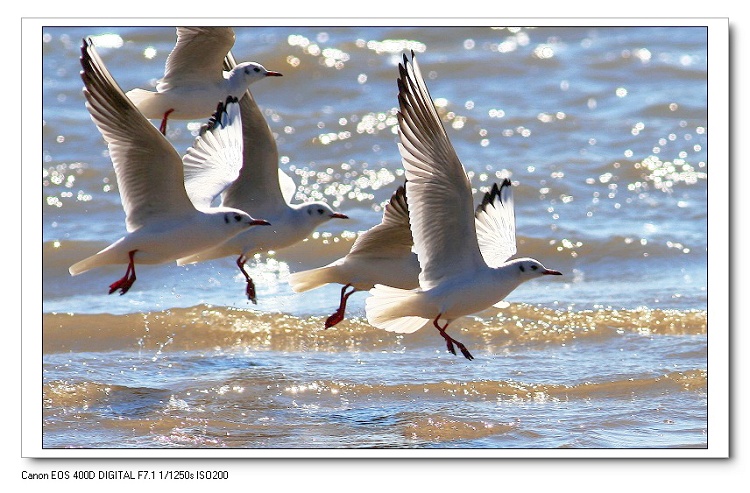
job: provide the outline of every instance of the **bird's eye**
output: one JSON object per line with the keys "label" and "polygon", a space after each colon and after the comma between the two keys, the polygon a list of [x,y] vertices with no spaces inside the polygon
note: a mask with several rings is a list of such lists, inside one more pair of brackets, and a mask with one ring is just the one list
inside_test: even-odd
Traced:
{"label": "bird's eye", "polygon": [[258,67],[254,67],[254,71],[257,73],[258,72],[260,72],[260,68]]}
{"label": "bird's eye", "polygon": [[320,208],[316,211],[318,211],[318,213],[322,215],[324,213],[324,209]]}
{"label": "bird's eye", "polygon": [[237,222],[241,221],[242,217],[238,214],[235,214],[234,218]]}
{"label": "bird's eye", "polygon": [[534,265],[532,265],[531,268],[533,270],[537,270],[538,266]]}

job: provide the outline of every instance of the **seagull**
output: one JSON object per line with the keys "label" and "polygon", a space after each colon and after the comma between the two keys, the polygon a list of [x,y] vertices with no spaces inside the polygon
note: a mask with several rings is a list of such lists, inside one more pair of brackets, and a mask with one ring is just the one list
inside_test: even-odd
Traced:
{"label": "seagull", "polygon": [[[142,114],[126,96],[103,63],[90,40],[83,40],[81,61],[86,105],[94,122],[108,145],[126,218],[126,227],[128,234],[94,255],[75,263],[68,270],[74,276],[94,268],[111,264],[128,264],[125,276],[110,285],[109,294],[119,290],[121,295],[125,294],[136,280],[135,264],[158,264],[172,261],[207,248],[216,242],[225,240],[256,225],[267,225],[268,221],[255,219],[245,212],[227,207],[196,209],[188,197],[184,183],[182,160],[168,140]],[[188,154],[201,154],[207,161],[218,162],[233,158],[238,173],[242,148],[241,119],[237,99],[230,97],[225,105],[220,103],[212,119],[204,126]],[[222,184],[215,183],[214,196],[220,193]],[[209,186],[203,192],[209,195]]]}
{"label": "seagull", "polygon": [[326,329],[334,326],[343,320],[348,298],[354,293],[360,291],[369,291],[376,283],[406,289],[411,289],[419,287],[418,279],[420,267],[416,254],[412,251],[413,243],[411,232],[409,228],[409,217],[404,186],[399,186],[385,206],[381,222],[358,236],[347,255],[323,267],[297,272],[290,275],[288,281],[294,292],[304,292],[331,283],[342,284],[339,307],[325,322]]}
{"label": "seagull", "polygon": [[[292,273],[287,280],[295,292],[304,292],[331,283],[342,284],[339,307],[325,322],[325,329],[335,326],[343,320],[348,298],[357,291],[368,291],[378,284],[405,289],[414,289],[419,287],[418,279],[420,268],[417,256],[413,249],[413,240],[409,224],[408,208],[404,186],[400,186],[386,205],[381,223],[360,234],[347,255],[323,267]],[[509,194],[510,180],[505,180],[501,188],[494,184],[490,192],[485,193],[482,203],[477,207],[475,214],[479,244],[486,239],[490,245],[494,238],[490,233],[497,232],[514,233],[514,217],[512,209],[512,198]],[[507,209],[504,215],[490,214],[490,207]],[[515,245],[515,237],[510,237],[500,244]],[[484,226],[499,221],[504,221],[496,229]],[[506,252],[506,258],[514,254],[515,250]]]}
{"label": "seagull", "polygon": [[379,284],[369,291],[371,296],[366,299],[366,315],[369,323],[376,327],[398,333],[412,333],[431,323],[445,340],[448,351],[455,355],[457,345],[466,359],[475,359],[464,345],[447,334],[446,329],[456,319],[485,309],[501,301],[523,282],[546,275],[562,275],[559,271],[548,269],[537,260],[529,258],[507,259],[516,252],[514,216],[510,182],[506,181],[480,205],[481,211],[474,211],[470,181],[452,145],[437,113],[412,50],[410,63],[405,54],[399,68],[399,141],[398,146],[405,171],[410,225],[414,241],[414,249],[420,262],[419,289],[407,290]]}
{"label": "seagull", "polygon": [[228,95],[240,97],[250,84],[270,76],[282,76],[281,72],[269,71],[257,62],[242,62],[229,71],[222,70],[223,59],[235,43],[235,33],[231,27],[176,27],[177,39],[176,44],[167,59],[163,78],[158,81],[155,92],[139,88],[129,91],[127,95],[148,119],[161,119],[160,131],[165,135],[168,118],[179,119],[200,119],[210,117],[218,101],[224,101]]}
{"label": "seagull", "polygon": [[[242,122],[244,143],[242,168],[237,178],[222,195],[221,205],[242,210],[267,219],[273,227],[249,230],[204,251],[179,259],[177,264],[182,265],[237,255],[236,265],[246,280],[246,296],[252,303],[257,303],[255,283],[245,269],[245,263],[255,253],[279,250],[302,241],[320,225],[332,219],[348,219],[347,215],[334,211],[327,203],[315,201],[291,204],[297,189],[293,179],[278,167],[278,150],[272,133],[261,111],[248,89],[239,101]],[[211,182],[218,179],[224,180],[224,170],[199,162],[185,162],[185,178],[191,198],[191,183]],[[230,68],[236,64],[230,52],[225,61],[225,67]]]}

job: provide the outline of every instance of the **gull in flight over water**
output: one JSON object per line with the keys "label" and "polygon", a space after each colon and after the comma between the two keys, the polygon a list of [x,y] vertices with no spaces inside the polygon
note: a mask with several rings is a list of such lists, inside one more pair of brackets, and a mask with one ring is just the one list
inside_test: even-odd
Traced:
{"label": "gull in flight over water", "polygon": [[420,262],[419,289],[408,290],[377,284],[366,301],[366,317],[373,326],[397,333],[412,333],[431,323],[445,340],[448,351],[455,355],[457,345],[466,359],[474,359],[467,348],[448,334],[445,329],[456,319],[485,309],[501,301],[523,282],[542,276],[561,275],[559,271],[548,269],[537,260],[529,258],[507,259],[516,252],[514,216],[510,182],[506,181],[487,196],[478,210],[474,211],[470,181],[441,122],[412,51],[410,63],[405,54],[399,68],[398,86],[399,90],[399,149],[405,171],[410,225],[414,241],[414,249]]}
{"label": "gull in flight over water", "polygon": [[343,320],[348,298],[354,293],[360,291],[369,291],[376,283],[406,289],[411,289],[419,287],[418,277],[420,268],[416,255],[412,250],[413,242],[410,228],[405,188],[401,185],[393,194],[384,208],[383,217],[381,222],[358,236],[348,253],[343,257],[323,267],[293,273],[287,278],[294,292],[304,292],[331,283],[342,284],[339,307],[325,322],[326,329],[334,326]]}
{"label": "gull in flight over water", "polygon": [[[304,292],[331,283],[342,284],[339,306],[335,312],[326,319],[325,328],[333,327],[343,320],[348,298],[357,291],[368,291],[378,284],[405,289],[414,289],[419,287],[418,279],[420,268],[417,256],[413,249],[413,240],[409,224],[408,208],[404,186],[400,186],[386,205],[381,223],[360,234],[347,255],[323,267],[293,273],[287,278],[294,292]],[[514,229],[512,203],[509,189],[511,183],[507,180],[502,184],[504,192],[495,183],[490,192],[485,193],[483,201],[477,208],[475,214],[479,240],[492,239],[491,235],[481,235],[485,232],[491,233],[498,230],[485,227],[488,221],[506,220],[511,222],[500,230],[512,235]],[[488,207],[505,208],[505,215],[488,215]],[[510,236],[504,244],[515,245],[515,239]],[[516,251],[508,251],[505,258],[512,256]]]}
{"label": "gull in flight over water", "polygon": [[[246,211],[252,215],[265,218],[271,223],[272,227],[249,230],[207,250],[179,259],[178,264],[182,265],[231,256],[237,256],[236,264],[246,280],[246,296],[253,304],[257,302],[255,283],[245,269],[246,262],[254,254],[282,249],[304,240],[320,225],[332,219],[348,219],[346,215],[333,210],[327,203],[316,201],[292,204],[296,188],[294,180],[281,170],[278,165],[279,158],[277,146],[271,130],[250,91],[246,90],[239,101],[244,143],[241,170],[238,177],[222,194],[221,205]],[[226,179],[224,170],[200,160],[189,160],[185,159],[185,178],[189,195],[193,197],[191,190],[194,184]],[[230,52],[225,61],[225,68],[235,67],[235,61]]]}
{"label": "gull in flight over water", "polygon": [[[224,207],[197,209],[189,199],[184,183],[182,159],[168,140],[145,117],[126,96],[104,65],[90,40],[84,40],[81,49],[82,78],[87,109],[106,142],[116,175],[119,192],[126,217],[127,235],[95,254],[69,267],[70,275],[77,275],[97,267],[112,264],[128,264],[125,276],[110,285],[109,294],[119,290],[121,295],[126,293],[136,280],[135,264],[157,264],[169,262],[202,250],[257,225],[268,225],[268,221],[255,219],[241,210]],[[234,159],[237,174],[241,165],[242,137],[239,107],[236,98],[230,98],[225,105],[220,103],[215,114],[203,128],[188,153],[216,163]],[[218,195],[226,185],[217,181],[203,189],[205,196]]]}
{"label": "gull in flight over water", "polygon": [[224,71],[222,67],[223,61],[235,42],[235,33],[231,27],[176,27],[177,41],[166,61],[164,76],[158,82],[154,91],[137,88],[130,91],[126,94],[148,119],[161,119],[160,130],[165,135],[168,118],[177,119],[201,119],[209,117],[215,109],[218,102],[225,100],[228,95],[239,98],[252,83],[270,76],[282,76],[280,72],[269,71],[257,62],[244,62],[236,65],[232,70]]}

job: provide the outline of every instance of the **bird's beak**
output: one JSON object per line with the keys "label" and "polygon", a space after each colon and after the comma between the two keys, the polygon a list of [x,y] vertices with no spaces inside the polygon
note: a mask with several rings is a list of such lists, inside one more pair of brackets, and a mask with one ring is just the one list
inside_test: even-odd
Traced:
{"label": "bird's beak", "polygon": [[547,269],[541,272],[544,275],[562,275],[562,273],[558,271],[554,270]]}
{"label": "bird's beak", "polygon": [[334,213],[329,216],[332,218],[344,219],[348,219],[350,218],[346,215],[341,213]]}
{"label": "bird's beak", "polygon": [[267,71],[266,74],[266,76],[274,76],[279,77],[283,76],[283,74],[279,72],[273,71]]}
{"label": "bird's beak", "polygon": [[254,226],[267,225],[265,226],[271,225],[271,223],[265,220],[261,219],[254,219],[249,222],[249,225]]}

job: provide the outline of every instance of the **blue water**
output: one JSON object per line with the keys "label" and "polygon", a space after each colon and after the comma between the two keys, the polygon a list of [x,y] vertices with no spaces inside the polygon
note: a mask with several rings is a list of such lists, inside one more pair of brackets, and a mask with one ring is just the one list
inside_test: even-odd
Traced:
{"label": "blue water", "polygon": [[[163,72],[165,60],[174,43],[174,27],[48,27],[41,30],[43,56],[43,268],[42,297],[43,313],[135,315],[166,310],[209,305],[265,314],[272,327],[275,314],[291,315],[302,322],[326,316],[337,306],[340,286],[332,285],[302,294],[293,293],[284,279],[289,272],[320,266],[346,253],[354,235],[381,221],[381,205],[403,180],[395,133],[397,63],[413,49],[453,144],[479,194],[507,172],[514,182],[519,256],[532,256],[565,274],[559,279],[527,282],[507,298],[508,302],[578,314],[572,332],[587,310],[600,311],[606,327],[620,310],[672,310],[681,316],[707,310],[708,31],[701,27],[559,27],[531,28],[449,27],[236,27],[235,59],[257,61],[285,76],[256,83],[251,89],[277,138],[282,166],[299,184],[297,199],[323,198],[352,220],[326,223],[304,243],[254,260],[252,271],[258,290],[257,306],[244,298],[244,282],[230,258],[187,267],[140,266],[137,284],[124,296],[107,296],[107,286],[122,275],[125,266],[99,269],[71,278],[66,268],[124,235],[124,218],[107,150],[82,101],[79,58],[81,38],[91,36],[108,68],[124,90],[152,85]],[[622,331],[595,343],[550,340],[544,349],[475,340],[486,360],[465,373],[434,334],[388,346],[359,353],[333,347],[308,353],[300,342],[291,353],[260,353],[251,345],[236,353],[225,346],[207,359],[203,346],[169,354],[170,366],[149,368],[150,357],[118,344],[114,352],[45,353],[45,384],[84,382],[155,388],[155,403],[186,392],[202,376],[211,374],[209,389],[220,388],[222,379],[247,378],[243,350],[259,357],[252,368],[274,368],[270,375],[252,375],[262,381],[347,382],[356,390],[349,404],[315,394],[305,413],[294,411],[285,385],[262,407],[283,422],[268,441],[238,440],[239,447],[295,446],[300,437],[282,437],[299,420],[321,420],[321,426],[306,430],[313,446],[502,448],[511,447],[700,447],[706,443],[706,388],[663,393],[658,382],[627,400],[616,394],[570,402],[556,398],[516,400],[491,393],[477,400],[437,399],[422,407],[396,389],[378,397],[361,398],[364,387],[443,382],[444,377],[473,382],[522,380],[525,384],[582,386],[590,374],[599,382],[625,382],[669,373],[707,370],[706,333],[694,327],[677,334],[644,336],[635,320]],[[507,434],[456,432],[455,441],[445,441],[426,430],[411,442],[405,431],[432,419],[436,430],[446,421],[447,405],[452,420],[463,423],[534,422],[528,432],[515,428]],[[111,446],[123,437],[98,428],[93,417],[78,440],[50,426],[46,446]],[[171,121],[168,137],[180,153],[190,146],[200,122]],[[352,296],[347,314],[359,330],[365,330],[363,293]],[[243,421],[220,399],[204,405],[219,419]],[[589,432],[571,436],[574,427],[555,424],[556,413],[564,421],[578,418]],[[160,446],[147,432],[133,437],[127,447]],[[661,405],[679,426],[669,427],[652,411]],[[206,368],[201,362],[228,357],[229,368]],[[114,376],[134,364],[138,369],[132,382]],[[196,321],[187,316],[173,321],[175,333]],[[82,327],[107,326],[105,318],[81,321]],[[339,425],[354,430],[347,438],[328,429]],[[496,411],[518,416],[500,419],[488,418]],[[212,447],[213,431],[198,446]],[[540,328],[543,321],[528,314],[531,325]],[[199,405],[182,395],[188,409]],[[252,404],[238,404],[251,414]]]}

